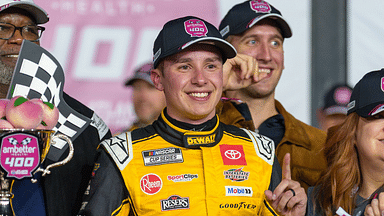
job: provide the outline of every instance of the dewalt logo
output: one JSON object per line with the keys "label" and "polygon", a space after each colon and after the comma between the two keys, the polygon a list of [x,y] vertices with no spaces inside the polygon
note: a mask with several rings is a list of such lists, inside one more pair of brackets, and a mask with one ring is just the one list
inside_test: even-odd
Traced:
{"label": "dewalt logo", "polygon": [[211,135],[205,136],[191,136],[187,138],[188,145],[202,145],[211,144],[215,142],[216,133]]}

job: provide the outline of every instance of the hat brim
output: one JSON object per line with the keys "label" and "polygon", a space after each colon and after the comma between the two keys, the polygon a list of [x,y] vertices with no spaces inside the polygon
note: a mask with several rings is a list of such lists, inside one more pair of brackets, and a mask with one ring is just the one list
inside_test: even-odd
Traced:
{"label": "hat brim", "polygon": [[338,114],[347,115],[347,107],[339,106],[330,106],[332,107],[325,108],[324,111],[325,115],[330,116],[328,115],[333,115]]}
{"label": "hat brim", "polygon": [[130,79],[125,82],[125,86],[131,86],[135,81],[142,80],[148,83],[153,86],[154,86],[153,82],[150,80],[149,80],[142,78],[134,78]]}
{"label": "hat brim", "polygon": [[384,102],[382,101],[380,102],[374,103],[369,105],[362,108],[356,109],[356,113],[360,116],[364,118],[365,118],[376,115],[384,110]]}
{"label": "hat brim", "polygon": [[134,78],[132,79],[130,79],[126,80],[125,84],[123,85],[128,86],[132,86],[130,85],[134,84],[132,83],[138,79]]}
{"label": "hat brim", "polygon": [[180,48],[185,49],[190,46],[194,44],[203,42],[204,41],[208,41],[213,42],[214,46],[218,47],[221,52],[223,56],[223,61],[224,63],[226,59],[229,59],[235,57],[237,54],[237,52],[235,48],[228,42],[222,39],[214,37],[204,37],[191,41],[187,43]]}
{"label": "hat brim", "polygon": [[292,36],[292,32],[290,27],[287,21],[281,16],[277,14],[274,13],[270,14],[266,14],[255,18],[252,23],[249,24],[249,29],[261,20],[268,18],[270,18],[276,21],[282,31],[283,37],[285,38],[289,38]]}
{"label": "hat brim", "polygon": [[48,14],[46,13],[47,12],[37,5],[33,3],[27,2],[22,2],[14,1],[16,2],[9,3],[9,5],[6,9],[13,7],[15,7],[23,9],[27,11],[35,18],[36,22],[36,24],[43,24],[48,22],[49,20]]}

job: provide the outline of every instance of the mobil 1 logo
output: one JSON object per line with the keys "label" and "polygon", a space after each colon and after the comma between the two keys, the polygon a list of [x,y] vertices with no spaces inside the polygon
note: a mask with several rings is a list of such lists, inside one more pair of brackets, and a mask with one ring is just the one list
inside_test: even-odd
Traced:
{"label": "mobil 1 logo", "polygon": [[225,195],[228,196],[241,196],[252,197],[253,195],[253,191],[252,187],[236,186],[225,186]]}

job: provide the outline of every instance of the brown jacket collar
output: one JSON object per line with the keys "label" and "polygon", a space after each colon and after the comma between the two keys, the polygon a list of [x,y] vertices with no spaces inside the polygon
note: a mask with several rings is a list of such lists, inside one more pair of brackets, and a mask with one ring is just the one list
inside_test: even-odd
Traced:
{"label": "brown jacket collar", "polygon": [[[303,126],[306,125],[287,112],[279,101],[275,100],[275,106],[278,112],[284,117],[285,127],[285,133],[283,138],[280,143],[290,142],[296,145],[301,146],[311,151],[311,140],[308,136],[308,134]],[[226,124],[230,125],[234,125],[242,128],[246,128],[255,132],[255,128],[252,121],[246,121],[244,117],[241,114],[234,106],[229,100],[224,102],[220,102],[217,106],[217,112],[220,116],[220,121]],[[325,132],[313,127],[308,127],[307,130],[315,130],[314,133],[321,133],[326,136]],[[226,112],[222,113],[223,108]]]}

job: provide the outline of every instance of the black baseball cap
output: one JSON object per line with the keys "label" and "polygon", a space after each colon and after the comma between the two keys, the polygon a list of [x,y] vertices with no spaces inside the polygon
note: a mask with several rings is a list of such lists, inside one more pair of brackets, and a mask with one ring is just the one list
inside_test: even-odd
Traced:
{"label": "black baseball cap", "polygon": [[355,86],[352,93],[350,101],[348,105],[348,114],[355,112],[360,116],[366,118],[374,115],[384,110],[384,69],[380,69],[382,70],[373,71],[366,74],[363,77]]}
{"label": "black baseball cap", "polygon": [[220,50],[222,54],[223,62],[227,61],[226,59],[235,57],[237,53],[234,47],[229,43],[223,39],[217,28],[203,19],[192,16],[188,16],[176,19],[170,21],[165,24],[154,42],[153,55],[154,68],[158,68],[157,67],[161,59],[176,54],[193,44],[204,41],[209,41]]}
{"label": "black baseball cap", "polygon": [[282,32],[282,36],[285,38],[288,38],[292,36],[292,32],[290,27],[287,22],[282,16],[281,12],[267,2],[260,0],[248,0],[244,2],[236,5],[231,8],[221,22],[219,28],[220,32],[225,40],[229,35],[236,35],[241,33],[245,31],[253,26],[258,22],[266,18],[270,18],[276,21]]}
{"label": "black baseball cap", "polygon": [[129,86],[133,84],[135,80],[143,80],[147,82],[152,85],[154,85],[151,79],[151,71],[153,68],[153,63],[151,62],[147,62],[138,67],[135,71],[134,75],[127,80],[126,79],[125,86]]}
{"label": "black baseball cap", "polygon": [[352,93],[352,88],[349,86],[345,84],[336,84],[330,89],[326,92],[324,99],[324,105],[323,110],[326,116],[327,115],[331,115],[338,114],[347,115],[347,111],[348,111],[347,107]]}

